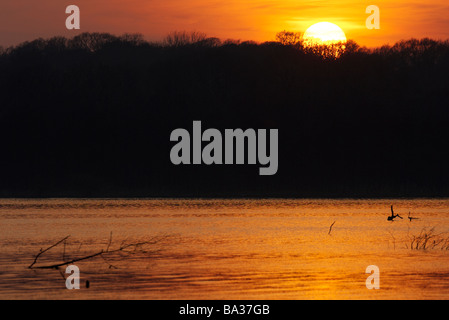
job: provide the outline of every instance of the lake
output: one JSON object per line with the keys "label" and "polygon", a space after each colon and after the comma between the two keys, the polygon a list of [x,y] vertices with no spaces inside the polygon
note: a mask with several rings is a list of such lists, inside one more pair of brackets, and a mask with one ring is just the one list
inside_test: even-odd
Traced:
{"label": "lake", "polygon": [[[0,299],[449,299],[449,199],[388,199],[384,200],[324,199],[0,199]],[[94,257],[72,263],[80,269],[80,290],[68,290],[65,285],[65,265],[57,269],[40,269],[35,267],[50,266],[89,256],[97,253],[102,253]],[[366,268],[371,265],[379,266],[380,289],[369,290],[366,286]],[[390,204],[403,219],[387,220],[390,213]],[[35,255],[68,236],[66,240],[40,255],[34,264]],[[408,214],[419,219],[409,221]],[[86,289],[86,279],[90,285]]]}

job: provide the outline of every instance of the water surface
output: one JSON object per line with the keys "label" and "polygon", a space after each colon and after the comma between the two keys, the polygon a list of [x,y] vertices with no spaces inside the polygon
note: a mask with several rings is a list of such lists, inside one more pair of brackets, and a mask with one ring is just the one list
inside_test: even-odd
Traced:
{"label": "water surface", "polygon": [[[392,200],[307,200],[275,199],[265,200],[102,199],[1,199],[0,207],[0,298],[5,299],[445,299],[449,298],[449,239],[449,199]],[[69,235],[65,245],[60,245],[43,254],[36,265],[48,265],[81,257],[104,250],[115,250],[126,244],[150,241],[153,243],[125,252],[118,252],[75,263],[81,270],[81,290],[66,290],[63,269],[28,269],[37,253]],[[368,275],[365,271],[368,265],[377,265],[380,270],[380,290],[367,290],[365,282]],[[391,203],[403,218],[393,222],[387,221]],[[430,235],[425,247],[417,245],[417,236]],[[410,222],[407,218],[409,212],[421,219]],[[90,281],[90,288],[85,288],[85,280]]]}

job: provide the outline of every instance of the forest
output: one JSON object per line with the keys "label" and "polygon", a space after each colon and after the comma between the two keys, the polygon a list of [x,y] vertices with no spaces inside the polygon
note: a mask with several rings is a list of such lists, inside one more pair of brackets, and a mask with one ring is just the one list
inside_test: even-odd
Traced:
{"label": "forest", "polygon": [[[13,47],[0,49],[0,197],[350,197],[449,197],[449,41],[427,39],[412,39],[376,48],[365,48],[350,40],[336,55],[325,48],[306,48],[295,34],[280,32],[275,41],[262,43],[212,38],[201,33],[174,32],[158,43],[146,41],[143,36],[136,34],[115,35],[99,33],[84,33],[71,38],[57,37],[26,42]],[[202,121],[205,127],[221,130],[228,128],[279,129],[279,167],[276,175],[259,177],[257,165],[174,165],[170,160],[170,133],[177,128],[191,128],[193,121]]]}

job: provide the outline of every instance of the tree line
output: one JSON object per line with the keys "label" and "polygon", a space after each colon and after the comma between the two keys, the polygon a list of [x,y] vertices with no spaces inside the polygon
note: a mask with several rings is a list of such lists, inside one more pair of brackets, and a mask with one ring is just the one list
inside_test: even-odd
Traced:
{"label": "tree line", "polygon": [[[449,80],[449,42],[429,39],[411,39],[373,49],[362,47],[353,41],[348,41],[338,57],[302,46],[298,35],[291,36],[279,33],[276,41],[260,43],[212,38],[201,33],[173,32],[160,42],[147,42],[142,35],[126,34],[119,36],[101,33],[84,33],[72,38],[57,37],[26,42],[0,51],[0,195],[5,197],[34,196],[197,196],[349,197],[449,196]],[[174,166],[170,161],[170,132],[177,128],[190,128],[193,120],[201,120],[205,126],[222,130],[229,128],[274,128],[279,130],[279,170],[275,176],[258,177],[257,167],[249,165],[217,166]]]}

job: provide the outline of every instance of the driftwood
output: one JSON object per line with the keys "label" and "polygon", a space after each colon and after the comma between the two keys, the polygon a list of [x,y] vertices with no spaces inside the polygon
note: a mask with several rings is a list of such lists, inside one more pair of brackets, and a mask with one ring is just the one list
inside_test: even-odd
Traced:
{"label": "driftwood", "polygon": [[[121,252],[127,252],[129,253],[136,252],[139,247],[141,252],[147,252],[140,247],[150,244],[154,244],[158,243],[161,239],[161,237],[154,237],[146,241],[131,243],[126,244],[126,239],[122,242],[119,248],[111,250],[110,248],[112,243],[112,231],[106,249],[87,255],[69,260],[70,261],[65,261],[66,251],[65,253],[66,241],[71,235],[65,237],[54,244],[45,249],[40,249],[39,253],[34,257],[34,261],[27,267],[30,269],[58,269],[63,266],[69,265],[81,261],[91,259],[97,257],[102,257],[105,262],[108,263],[110,268],[116,268],[107,261],[104,255]],[[64,243],[63,260],[62,262],[44,265],[36,265],[40,257],[45,253],[61,244]],[[153,250],[152,254],[160,250]],[[130,252],[129,249],[134,249]],[[162,237],[165,238],[166,236]]]}

